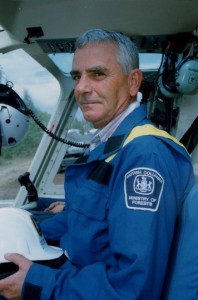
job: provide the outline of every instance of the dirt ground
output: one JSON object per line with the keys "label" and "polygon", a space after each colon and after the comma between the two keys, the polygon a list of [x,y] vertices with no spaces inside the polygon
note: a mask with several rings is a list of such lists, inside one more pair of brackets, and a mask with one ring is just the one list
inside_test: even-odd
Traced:
{"label": "dirt ground", "polygon": [[14,199],[20,187],[20,183],[18,181],[18,177],[23,174],[28,170],[31,160],[27,158],[25,159],[16,159],[15,161],[11,161],[6,163],[0,164],[0,199]]}

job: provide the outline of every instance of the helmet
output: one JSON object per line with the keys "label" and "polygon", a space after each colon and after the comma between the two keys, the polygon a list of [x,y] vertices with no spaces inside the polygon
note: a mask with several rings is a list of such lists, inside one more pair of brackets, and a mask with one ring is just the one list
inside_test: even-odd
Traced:
{"label": "helmet", "polygon": [[0,208],[0,278],[5,277],[5,274],[16,271],[16,266],[5,259],[4,256],[5,253],[18,253],[33,261],[41,264],[45,264],[52,267],[58,267],[66,261],[66,257],[62,249],[54,246],[49,246],[45,240],[37,221],[31,213],[23,209],[10,207],[8,208]]}
{"label": "helmet", "polygon": [[29,122],[28,111],[23,101],[14,90],[10,87],[8,83],[5,85],[0,83],[0,133],[2,137],[2,146],[8,147],[14,145],[20,141],[24,136],[27,131],[29,126]]}
{"label": "helmet", "polygon": [[1,104],[0,102],[0,130],[2,138],[2,146],[6,147],[13,146],[17,143],[23,138],[27,131],[29,126],[29,117],[9,105]]}

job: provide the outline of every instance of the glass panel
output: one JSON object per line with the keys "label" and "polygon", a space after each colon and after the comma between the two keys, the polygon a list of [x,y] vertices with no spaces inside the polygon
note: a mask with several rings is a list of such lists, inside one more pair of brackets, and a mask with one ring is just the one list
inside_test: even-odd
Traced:
{"label": "glass panel", "polygon": [[[95,133],[96,129],[93,128],[91,123],[87,122],[84,118],[82,113],[80,109],[78,108],[75,116],[71,124],[71,126],[69,130],[68,128],[66,139],[75,142],[85,144],[89,144],[92,137]],[[79,158],[85,153],[86,149],[68,145],[66,148],[65,154],[55,178],[54,181],[55,184],[63,184],[64,182],[64,172],[69,165]]]}
{"label": "glass panel", "polygon": [[[58,53],[56,54],[49,54],[49,57],[57,66],[63,73],[64,75],[69,76],[70,76],[70,73],[72,66],[73,53]],[[140,69],[144,71],[145,70],[157,70],[159,67],[161,62],[162,56],[162,54],[156,53],[140,53],[139,55],[140,65]]]}
{"label": "glass panel", "polygon": [[62,71],[65,76],[70,76],[70,72],[72,67],[73,53],[58,53],[54,54],[50,54],[48,55],[49,57],[59,69],[61,71]]}
{"label": "glass panel", "polygon": [[157,70],[159,67],[161,62],[162,56],[162,54],[156,53],[140,53],[139,56],[140,64],[140,68],[142,71],[151,70]]}
{"label": "glass panel", "polygon": [[[60,91],[59,85],[56,79],[44,68],[35,61],[25,52],[21,49],[4,54],[0,54],[0,83],[4,84],[8,81],[13,82],[13,89],[23,100],[29,109],[31,109],[46,126],[52,113],[53,112],[57,103]],[[18,177],[27,171],[42,137],[43,133],[39,127],[35,123],[31,118],[29,129],[23,140],[18,145],[1,149],[0,164],[0,200],[13,199],[16,197],[20,185],[18,181]]]}

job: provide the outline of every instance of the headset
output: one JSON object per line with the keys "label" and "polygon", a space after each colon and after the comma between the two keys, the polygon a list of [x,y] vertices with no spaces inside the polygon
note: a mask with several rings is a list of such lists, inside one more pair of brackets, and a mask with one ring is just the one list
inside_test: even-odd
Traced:
{"label": "headset", "polygon": [[158,75],[158,81],[157,79],[159,89],[162,95],[168,98],[177,98],[182,95],[192,95],[198,93],[198,37],[193,35],[191,36],[192,40],[189,45],[189,40],[185,46],[189,50],[183,49],[182,53],[177,51],[176,47],[171,46],[168,44],[162,57],[162,60]]}

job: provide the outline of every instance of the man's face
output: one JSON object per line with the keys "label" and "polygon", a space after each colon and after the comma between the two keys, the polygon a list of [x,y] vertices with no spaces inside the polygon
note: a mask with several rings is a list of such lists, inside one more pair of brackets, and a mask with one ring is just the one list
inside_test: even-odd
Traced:
{"label": "man's face", "polygon": [[75,83],[74,94],[86,120],[91,122],[95,128],[102,128],[124,110],[132,101],[138,90],[131,90],[132,75],[123,75],[121,68],[116,59],[117,55],[117,49],[114,44],[105,42],[93,45],[88,44],[82,48],[77,50],[74,55],[73,64],[71,73]]}

